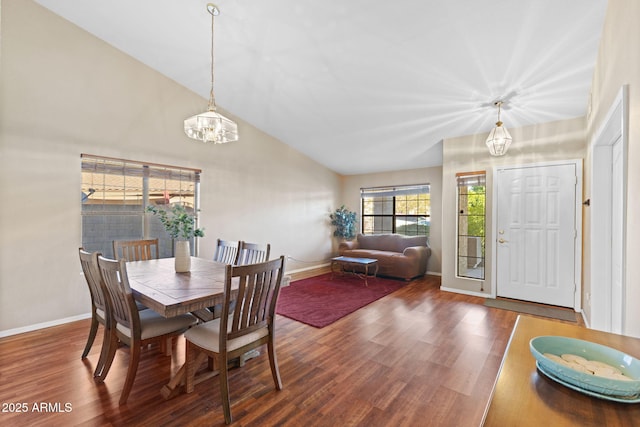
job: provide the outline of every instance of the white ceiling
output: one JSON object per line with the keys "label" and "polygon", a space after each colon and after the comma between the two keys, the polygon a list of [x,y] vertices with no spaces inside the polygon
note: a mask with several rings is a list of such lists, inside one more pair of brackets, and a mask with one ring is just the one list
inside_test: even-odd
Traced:
{"label": "white ceiling", "polygon": [[[501,119],[510,128],[586,115],[590,88],[607,0],[349,0],[216,0],[221,13],[215,20],[215,90],[217,105],[343,175],[417,168],[442,164],[442,139],[486,132],[495,124],[497,112],[492,101],[507,98]],[[210,87],[210,17],[204,0],[35,0],[42,5],[206,98]],[[185,118],[198,112],[185,110]]]}

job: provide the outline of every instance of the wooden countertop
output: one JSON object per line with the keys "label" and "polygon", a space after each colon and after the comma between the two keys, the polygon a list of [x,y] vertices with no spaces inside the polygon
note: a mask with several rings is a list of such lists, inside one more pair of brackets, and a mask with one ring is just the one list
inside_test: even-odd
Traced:
{"label": "wooden countertop", "polygon": [[640,339],[597,331],[567,323],[526,316],[519,316],[512,332],[493,391],[485,412],[482,425],[499,427],[514,426],[540,426],[547,427],[570,426],[640,426],[640,403],[618,403],[589,396],[568,388],[547,378],[537,370],[534,357],[530,354],[529,341],[534,337],[544,335],[556,335],[581,339],[612,347],[640,359]]}

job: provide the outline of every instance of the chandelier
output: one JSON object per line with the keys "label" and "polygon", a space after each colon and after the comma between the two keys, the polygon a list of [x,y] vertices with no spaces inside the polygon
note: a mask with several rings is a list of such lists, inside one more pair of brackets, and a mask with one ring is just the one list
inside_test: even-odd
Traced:
{"label": "chandelier", "polygon": [[493,104],[498,107],[498,120],[496,123],[496,127],[492,129],[486,141],[486,144],[492,156],[502,156],[506,154],[512,141],[512,138],[507,129],[500,120],[500,116],[501,106],[503,105],[503,101],[497,101]]}
{"label": "chandelier", "polygon": [[216,106],[214,92],[214,17],[220,13],[216,5],[209,3],[206,8],[211,15],[211,86],[207,112],[190,117],[184,121],[184,131],[188,137],[207,143],[221,144],[238,140],[238,132],[236,123],[216,112]]}

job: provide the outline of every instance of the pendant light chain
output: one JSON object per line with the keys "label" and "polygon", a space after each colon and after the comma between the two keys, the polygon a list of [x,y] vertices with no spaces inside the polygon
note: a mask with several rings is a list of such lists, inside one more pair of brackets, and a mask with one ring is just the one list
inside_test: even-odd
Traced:
{"label": "pendant light chain", "polygon": [[215,111],[216,107],[214,91],[214,24],[215,14],[213,10],[211,10],[210,13],[212,17],[211,22],[211,31],[212,35],[211,40],[211,85],[209,103],[209,108],[208,106],[209,111]]}

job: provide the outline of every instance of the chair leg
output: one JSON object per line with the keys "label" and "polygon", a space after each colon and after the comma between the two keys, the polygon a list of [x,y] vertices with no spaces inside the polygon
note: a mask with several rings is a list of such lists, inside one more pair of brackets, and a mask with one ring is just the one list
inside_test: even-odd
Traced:
{"label": "chair leg", "polygon": [[218,359],[220,372],[219,376],[221,397],[224,415],[226,424],[232,424],[232,418],[230,406],[230,401],[228,379],[228,368],[227,366],[228,362],[226,354],[219,354]]}
{"label": "chair leg", "polygon": [[94,377],[98,377],[101,373],[103,369],[109,354],[110,342],[110,338],[111,336],[110,331],[105,328],[103,335],[103,341],[100,356],[94,372]]}
{"label": "chair leg", "polygon": [[165,352],[165,356],[172,356],[172,352],[173,348],[174,337],[168,337],[166,340],[166,345],[167,347]]}
{"label": "chair leg", "polygon": [[137,371],[138,367],[141,350],[140,345],[136,342],[132,342],[130,348],[130,356],[129,365],[125,382],[121,396],[119,401],[119,405],[124,405],[126,402],[133,385]]}
{"label": "chair leg", "polygon": [[167,356],[171,356],[172,352],[173,337],[169,337],[161,340],[160,345],[160,351],[163,355]]}
{"label": "chair leg", "polygon": [[109,337],[105,359],[101,371],[98,376],[93,378],[101,382],[104,381],[109,371],[115,356],[118,346],[119,341],[117,336],[114,331],[105,331],[105,333],[108,333]]}
{"label": "chair leg", "polygon": [[195,375],[197,367],[195,366],[197,349],[190,341],[186,341],[185,360],[186,371],[185,388],[185,392],[189,393],[193,392],[195,384]]}
{"label": "chair leg", "polygon": [[99,323],[96,317],[96,313],[93,313],[91,323],[89,335],[83,352],[81,357],[82,359],[86,358],[94,342],[96,336]]}
{"label": "chair leg", "polygon": [[274,338],[272,334],[268,341],[267,347],[268,347],[269,360],[273,379],[277,390],[282,390],[282,384],[278,366],[276,353],[275,350]]}

